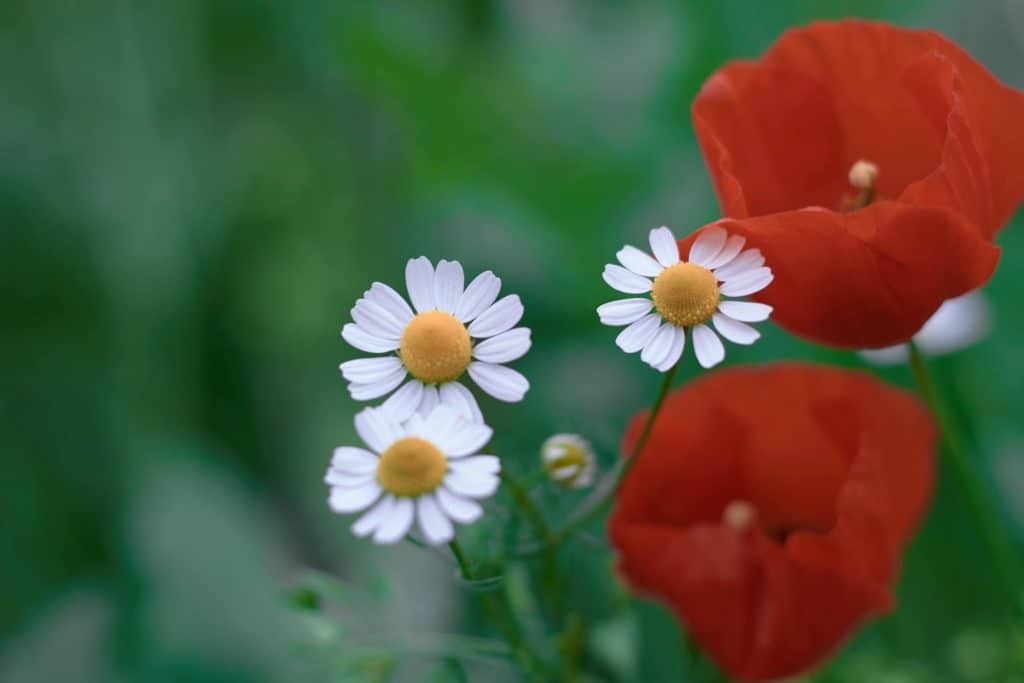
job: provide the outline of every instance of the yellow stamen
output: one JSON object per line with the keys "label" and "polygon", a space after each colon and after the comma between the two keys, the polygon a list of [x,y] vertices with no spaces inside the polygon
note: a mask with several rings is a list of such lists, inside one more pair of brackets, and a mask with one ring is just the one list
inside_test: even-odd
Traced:
{"label": "yellow stamen", "polygon": [[452,315],[443,311],[435,310],[417,314],[407,325],[400,340],[400,355],[404,365],[413,376],[426,384],[438,384],[456,379],[465,371],[472,359],[472,344],[466,327]]}
{"label": "yellow stamen", "polygon": [[441,451],[429,441],[416,437],[405,437],[392,444],[379,458],[376,473],[376,478],[383,489],[397,496],[406,497],[415,497],[434,490],[440,485],[448,469],[447,459]]}
{"label": "yellow stamen", "polygon": [[678,326],[687,327],[703,323],[710,319],[717,309],[720,295],[717,280],[711,271],[694,263],[679,263],[665,269],[653,282],[652,296],[657,312],[666,320]]}

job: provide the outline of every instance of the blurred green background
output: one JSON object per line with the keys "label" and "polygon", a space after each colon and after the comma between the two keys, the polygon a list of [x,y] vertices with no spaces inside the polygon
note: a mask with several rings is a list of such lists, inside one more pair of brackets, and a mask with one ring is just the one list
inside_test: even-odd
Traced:
{"label": "blurred green background", "polygon": [[[682,234],[716,217],[716,203],[689,123],[688,106],[704,78],[727,58],[758,55],[786,26],[853,14],[943,30],[1010,84],[1024,87],[1024,3],[1015,0],[620,2],[592,0],[324,1],[180,0],[166,2],[7,0],[0,9],[0,382],[0,682],[176,681],[231,682],[386,680],[517,680],[503,661],[481,655],[471,639],[485,633],[453,579],[450,558],[406,545],[381,550],[349,536],[350,520],[329,513],[322,476],[334,446],[354,442],[351,402],[336,367],[357,354],[337,336],[352,304],[374,279],[401,285],[405,259],[422,254],[461,260],[469,275],[491,268],[523,299],[536,347],[518,366],[534,383],[522,405],[484,404],[499,453],[514,472],[532,471],[540,441],[557,430],[589,436],[609,464],[624,423],[653,396],[657,375],[613,346],[614,332],[599,325],[593,308],[612,297],[599,274],[623,242],[642,244],[648,229],[666,223]],[[956,490],[942,484],[934,512],[907,557],[898,612],[868,626],[816,680],[909,683],[920,681],[1022,681],[1023,643],[1000,627],[1005,610]],[[980,462],[1016,532],[1024,519],[1024,306],[1024,227],[1019,219],[1002,234],[1003,262],[987,291],[996,309],[996,332],[979,346],[936,363],[944,387],[962,398]],[[652,603],[630,601],[608,578],[612,559],[598,532],[562,558],[574,577],[566,595],[587,617],[590,668],[626,681],[678,681],[683,658],[675,622]],[[727,363],[802,358],[859,366],[858,357],[797,342],[768,324],[765,341],[748,350],[730,346]],[[471,555],[493,559],[507,502],[499,495],[485,520],[459,534]],[[283,589],[304,581],[321,586],[322,611],[302,612],[284,606]],[[536,605],[522,586],[528,567],[513,564],[508,585],[528,620]],[[580,498],[539,490],[554,517]],[[905,368],[884,372],[892,382],[909,384]],[[376,656],[383,644],[401,657]]]}

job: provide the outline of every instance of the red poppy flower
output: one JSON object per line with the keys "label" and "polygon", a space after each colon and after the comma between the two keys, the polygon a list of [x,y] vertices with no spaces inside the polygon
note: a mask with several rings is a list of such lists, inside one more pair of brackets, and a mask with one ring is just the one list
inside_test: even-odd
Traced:
{"label": "red poppy flower", "polygon": [[[835,23],[817,23],[785,33],[759,60],[731,62],[710,77],[692,105],[694,126],[725,216],[739,220],[725,227],[748,236],[749,245],[761,248],[777,275],[776,283],[759,298],[775,306],[775,320],[794,333],[830,345],[853,348],[885,346],[908,339],[945,300],[985,284],[995,267],[999,250],[990,242],[1024,197],[1024,139],[1018,128],[1024,117],[1024,93],[1005,86],[967,53],[935,32],[899,29],[882,23],[848,20]],[[869,160],[878,174],[850,173],[858,160]]]}
{"label": "red poppy flower", "polygon": [[[790,362],[757,368],[738,368],[710,373],[669,396],[639,459],[622,486],[609,522],[609,535],[619,554],[619,570],[633,587],[664,600],[706,652],[728,673],[742,680],[764,680],[801,673],[826,657],[863,618],[889,610],[893,604],[892,586],[903,550],[925,509],[932,490],[932,451],[935,435],[930,417],[914,398],[862,373]],[[638,415],[628,430],[623,449],[632,449],[646,415]]]}

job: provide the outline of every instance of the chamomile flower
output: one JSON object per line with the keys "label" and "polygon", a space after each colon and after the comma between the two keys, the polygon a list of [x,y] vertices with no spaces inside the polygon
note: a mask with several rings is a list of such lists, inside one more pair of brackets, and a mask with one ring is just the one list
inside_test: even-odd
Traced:
{"label": "chamomile flower", "polygon": [[[987,336],[992,329],[993,317],[991,308],[985,295],[979,289],[945,301],[912,339],[922,352],[930,356],[941,356],[970,347]],[[860,355],[868,362],[880,366],[904,363],[909,359],[909,346],[905,343],[882,348],[861,351]]]}
{"label": "chamomile flower", "polygon": [[541,447],[542,466],[550,477],[559,485],[569,488],[585,488],[593,483],[596,467],[596,460],[594,452],[589,442],[581,436],[574,434],[556,434],[547,439]]}
{"label": "chamomile flower", "polygon": [[689,329],[698,364],[709,369],[724,360],[725,349],[718,335],[738,344],[750,345],[760,337],[760,333],[745,323],[765,321],[773,308],[761,303],[727,300],[721,297],[739,297],[762,291],[774,278],[759,249],[742,250],[746,239],[739,235],[729,236],[725,229],[715,226],[703,230],[694,242],[687,261],[681,261],[677,242],[669,229],[664,227],[650,231],[649,242],[654,256],[628,245],[616,254],[621,265],[606,265],[603,278],[612,288],[627,294],[650,294],[650,297],[622,299],[604,304],[597,309],[602,324],[625,328],[616,339],[617,346],[628,353],[640,352],[644,362],[663,373],[672,368],[682,357]]}
{"label": "chamomile flower", "polygon": [[500,401],[519,402],[530,388],[525,376],[503,364],[522,358],[531,347],[531,330],[516,326],[525,312],[517,294],[497,299],[502,280],[486,270],[465,287],[463,269],[459,262],[440,260],[436,269],[426,257],[409,260],[406,269],[406,285],[412,306],[389,285],[375,282],[351,311],[354,322],[345,325],[341,336],[356,349],[385,356],[343,362],[340,367],[353,399],[363,401],[374,400],[395,391],[382,405],[400,423],[415,413],[426,415],[439,403],[447,404],[478,422],[484,421],[475,397],[460,380],[466,373],[484,391]]}
{"label": "chamomile flower", "polygon": [[477,501],[492,496],[499,486],[500,461],[494,455],[475,455],[490,439],[493,430],[484,424],[472,422],[453,408],[439,404],[425,418],[415,413],[403,426],[382,408],[366,408],[355,416],[355,430],[369,448],[341,447],[335,450],[324,481],[330,486],[329,505],[337,513],[353,513],[368,510],[352,526],[353,533],[360,537],[371,536],[377,544],[392,544],[404,538],[416,520],[425,541],[434,545],[449,542],[454,536],[454,523],[469,524],[480,518],[484,511]]}

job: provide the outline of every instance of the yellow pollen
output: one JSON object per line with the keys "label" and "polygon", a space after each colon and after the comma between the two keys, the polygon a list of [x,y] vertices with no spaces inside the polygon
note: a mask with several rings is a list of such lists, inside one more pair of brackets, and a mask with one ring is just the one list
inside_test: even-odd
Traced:
{"label": "yellow pollen", "polygon": [[415,497],[434,490],[440,485],[448,469],[447,460],[443,453],[429,441],[416,437],[405,437],[392,444],[379,458],[376,473],[377,480],[383,489],[397,496],[404,497]]}
{"label": "yellow pollen", "polygon": [[718,306],[720,293],[716,278],[711,271],[694,263],[678,263],[663,270],[653,282],[652,296],[657,312],[666,320],[678,326],[687,327],[704,323],[712,317]]}
{"label": "yellow pollen", "polygon": [[465,371],[472,359],[472,344],[466,327],[452,315],[444,311],[434,310],[418,314],[407,325],[400,340],[400,354],[403,364],[414,377],[427,384],[438,384],[456,379]]}

